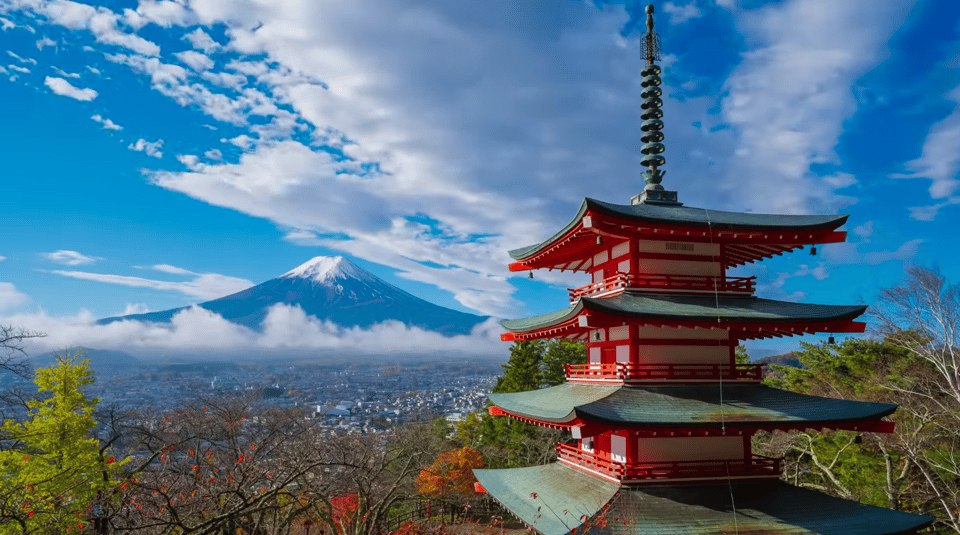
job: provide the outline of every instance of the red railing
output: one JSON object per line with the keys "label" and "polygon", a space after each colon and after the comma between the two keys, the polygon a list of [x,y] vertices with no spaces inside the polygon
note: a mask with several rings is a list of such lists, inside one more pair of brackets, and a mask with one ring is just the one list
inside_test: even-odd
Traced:
{"label": "red railing", "polygon": [[730,477],[739,479],[748,478],[778,478],[782,472],[782,459],[755,455],[751,455],[748,459],[646,462],[624,463],[601,458],[593,453],[587,452],[574,445],[558,443],[556,449],[560,460],[607,476],[620,481],[645,481],[653,482],[666,479],[709,479]]}
{"label": "red railing", "polygon": [[739,381],[762,381],[764,363],[727,365],[723,364],[647,364],[613,363],[611,364],[566,364],[565,368],[567,380],[594,380],[645,381],[701,381],[716,380]]}
{"label": "red railing", "polygon": [[653,274],[638,274],[618,273],[603,280],[574,289],[567,288],[571,301],[575,301],[578,297],[587,296],[621,290],[628,288],[701,292],[710,292],[744,294],[751,294],[754,290],[754,281],[757,276],[745,277],[721,277],[689,275]]}

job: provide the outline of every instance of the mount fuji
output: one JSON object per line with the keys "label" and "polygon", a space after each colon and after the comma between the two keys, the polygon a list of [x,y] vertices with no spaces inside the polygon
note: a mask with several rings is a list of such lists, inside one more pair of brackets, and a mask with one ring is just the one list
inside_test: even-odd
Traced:
{"label": "mount fuji", "polygon": [[[469,334],[473,327],[489,318],[442,307],[414,296],[382,280],[340,256],[318,256],[279,277],[224,297],[202,303],[197,305],[232,322],[258,331],[270,307],[279,303],[300,307],[308,315],[345,327],[366,327],[389,320],[396,320],[406,325],[447,335]],[[127,320],[158,323],[170,323],[172,316],[190,307],[182,307],[163,311],[106,318],[99,320],[98,325]]]}

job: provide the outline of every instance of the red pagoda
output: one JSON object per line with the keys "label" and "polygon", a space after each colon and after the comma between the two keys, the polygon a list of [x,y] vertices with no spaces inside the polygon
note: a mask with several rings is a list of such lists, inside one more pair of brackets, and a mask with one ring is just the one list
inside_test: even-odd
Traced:
{"label": "red pagoda", "polygon": [[558,445],[558,462],[541,466],[504,470],[477,470],[478,490],[483,490],[542,535],[587,531],[642,535],[708,533],[870,534],[874,535],[911,534],[932,524],[930,517],[863,505],[781,482],[781,459],[753,454],[750,440],[757,431],[842,429],[863,432],[892,432],[893,423],[882,419],[897,410],[895,405],[827,399],[762,386],[762,365],[735,363],[735,349],[740,341],[815,333],[861,333],[866,324],[856,321],[866,306],[817,305],[770,300],[754,296],[755,278],[727,276],[727,269],[812,245],[844,241],[846,216],[733,213],[684,206],[661,185],[664,165],[658,35],[653,30],[653,5],[647,7],[647,32],[642,42],[647,64],[642,71],[644,191],[627,206],[586,199],[572,221],[544,242],[513,251],[511,270],[555,269],[588,272],[591,284],[570,291],[570,307],[553,313],[505,322],[504,341],[562,338],[585,342],[589,363],[568,366],[566,384],[516,394],[491,394],[490,414],[569,431],[575,442]]}

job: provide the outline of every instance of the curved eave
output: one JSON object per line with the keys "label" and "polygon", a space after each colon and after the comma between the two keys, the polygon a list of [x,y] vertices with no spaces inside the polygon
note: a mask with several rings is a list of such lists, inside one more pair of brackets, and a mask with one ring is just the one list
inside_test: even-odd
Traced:
{"label": "curved eave", "polygon": [[[700,241],[730,241],[729,231],[739,231],[747,233],[807,233],[805,236],[771,238],[756,236],[750,239],[732,234],[734,244],[738,239],[745,240],[734,253],[737,258],[730,259],[730,265],[737,265],[789,251],[810,243],[842,242],[846,234],[829,232],[846,223],[847,215],[781,215],[726,212],[680,206],[638,205],[618,205],[586,198],[575,217],[553,236],[540,243],[509,251],[512,258],[517,261],[509,267],[514,271],[544,267],[567,269],[582,269],[578,267],[561,267],[577,257],[590,256],[592,248],[589,238],[611,232],[615,237],[618,229],[640,225],[664,230],[662,239],[695,239],[700,234]],[[546,259],[559,244],[563,246],[563,257]],[[593,215],[592,229],[584,227],[584,215]],[[696,230],[692,238],[682,234],[691,234],[690,229]]]}
{"label": "curved eave", "polygon": [[543,535],[566,535],[574,531],[592,534],[644,535],[732,533],[810,535],[903,535],[915,533],[931,525],[935,518],[865,505],[790,485],[780,481],[734,482],[717,485],[661,485],[637,487],[622,487],[558,463],[532,467],[501,470],[474,470],[476,477],[488,494],[528,525]]}
{"label": "curved eave", "polygon": [[787,302],[750,297],[683,296],[625,292],[619,295],[603,298],[582,298],[572,307],[551,313],[520,319],[501,321],[501,325],[509,331],[500,337],[505,341],[511,341],[555,336],[578,337],[592,328],[619,325],[628,317],[635,324],[645,324],[669,326],[720,327],[739,331],[743,338],[758,338],[820,332],[863,332],[864,324],[851,321],[864,313],[867,307],[863,305],[823,305]]}
{"label": "curved eave", "polygon": [[533,391],[507,394],[490,394],[489,399],[497,408],[513,417],[555,425],[587,423],[638,428],[650,427],[659,429],[729,427],[778,428],[788,423],[790,427],[830,427],[876,421],[895,412],[897,405],[832,399],[785,391],[761,385],[725,385],[721,388],[717,385],[619,386],[566,383],[558,386]]}

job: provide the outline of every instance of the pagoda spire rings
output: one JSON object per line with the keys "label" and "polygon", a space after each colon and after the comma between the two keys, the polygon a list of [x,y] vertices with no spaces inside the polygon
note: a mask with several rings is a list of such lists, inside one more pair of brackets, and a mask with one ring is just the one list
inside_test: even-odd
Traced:
{"label": "pagoda spire rings", "polygon": [[662,154],[665,150],[663,143],[664,135],[662,131],[664,127],[662,110],[661,69],[655,62],[661,59],[661,48],[659,35],[654,31],[653,4],[646,7],[647,18],[646,22],[647,30],[641,41],[641,51],[646,60],[646,64],[642,71],[641,96],[644,100],[641,106],[642,111],[641,139],[643,143],[641,165],[648,168],[642,175],[646,184],[643,192],[632,199],[632,204],[655,204],[678,205],[676,192],[665,190],[661,184],[665,171],[658,168],[667,162]]}

